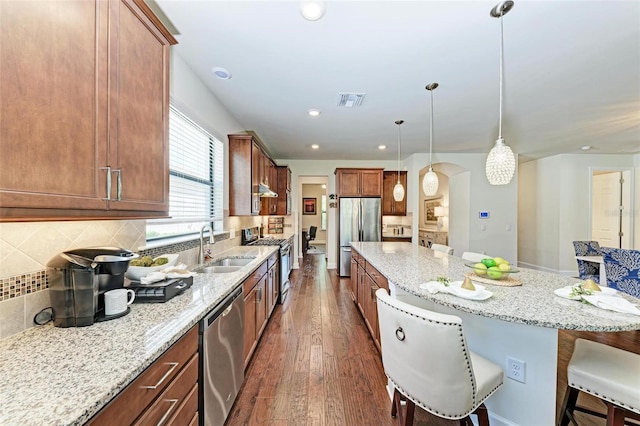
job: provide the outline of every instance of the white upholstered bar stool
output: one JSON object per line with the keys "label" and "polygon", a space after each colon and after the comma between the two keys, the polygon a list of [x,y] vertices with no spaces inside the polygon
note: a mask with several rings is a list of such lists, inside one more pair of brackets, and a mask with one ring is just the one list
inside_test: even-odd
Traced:
{"label": "white upholstered bar stool", "polygon": [[562,408],[559,414],[558,425],[566,426],[570,422],[577,424],[573,415],[573,411],[579,411],[600,417],[606,417],[600,413],[576,405],[577,399],[580,392],[585,392],[600,398],[607,407],[607,426],[623,426],[626,418],[640,420],[640,355],[600,343],[583,339],[576,339],[573,353],[567,369],[567,387]]}
{"label": "white upholstered bar stool", "polygon": [[473,262],[480,262],[484,259],[488,258],[492,258],[493,257],[486,254],[471,252],[463,252],[461,258],[468,261]]}
{"label": "white upholstered bar stool", "polygon": [[[468,350],[460,317],[429,311],[400,301],[388,295],[385,289],[380,289],[376,292],[383,365],[387,376],[395,388],[392,405],[392,416],[397,418],[400,425],[412,425],[415,405],[441,418],[459,420],[461,425],[472,425],[470,414],[477,414],[480,426],[488,426],[489,420],[484,401],[503,384],[503,372],[500,366]],[[401,400],[406,400],[406,413],[402,411]]]}
{"label": "white upholstered bar stool", "polygon": [[430,248],[435,251],[437,251],[445,253],[449,255],[453,255],[454,249],[451,247],[446,245],[438,244],[434,244],[436,243],[432,244]]}

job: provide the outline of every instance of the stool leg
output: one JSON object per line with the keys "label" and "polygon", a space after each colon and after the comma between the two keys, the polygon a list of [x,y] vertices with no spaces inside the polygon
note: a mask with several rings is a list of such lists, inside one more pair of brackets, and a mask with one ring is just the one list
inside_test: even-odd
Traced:
{"label": "stool leg", "polygon": [[477,415],[478,419],[479,426],[489,426],[488,410],[484,404],[482,404],[473,412]]}
{"label": "stool leg", "polygon": [[557,421],[558,426],[567,426],[571,422],[576,423],[573,419],[573,412],[576,405],[577,400],[579,392],[580,391],[567,385],[564,399],[559,416],[558,423]]}
{"label": "stool leg", "polygon": [[392,405],[391,414],[392,418],[396,418],[399,407],[400,401],[400,394],[398,390],[394,388],[394,393],[392,401]]}
{"label": "stool leg", "polygon": [[606,426],[624,426],[625,420],[625,410],[620,409],[616,406],[610,403],[607,403],[607,415]]}

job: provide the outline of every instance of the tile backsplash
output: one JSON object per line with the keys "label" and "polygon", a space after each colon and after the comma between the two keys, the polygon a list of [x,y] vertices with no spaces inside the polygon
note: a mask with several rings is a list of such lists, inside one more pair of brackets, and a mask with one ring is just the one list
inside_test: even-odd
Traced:
{"label": "tile backsplash", "polygon": [[[99,221],[0,223],[0,339],[13,335],[33,326],[33,316],[40,310],[50,305],[50,300],[46,272],[46,265],[51,258],[61,252],[76,248],[99,246],[113,246],[128,249],[141,254],[157,255],[167,253],[180,253],[179,261],[191,265],[197,263],[199,244],[198,240],[194,240],[146,250],[138,250],[146,245],[146,220],[106,220]],[[239,228],[253,226],[260,223],[260,217],[241,218],[225,217],[225,227],[230,226],[237,230],[233,239],[228,234],[216,235],[216,243],[209,247],[213,256],[240,244]]]}

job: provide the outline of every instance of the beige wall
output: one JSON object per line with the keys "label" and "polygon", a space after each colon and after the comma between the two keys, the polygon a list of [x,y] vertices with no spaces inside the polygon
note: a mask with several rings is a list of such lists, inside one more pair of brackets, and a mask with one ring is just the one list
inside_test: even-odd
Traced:
{"label": "beige wall", "polygon": [[[589,239],[591,231],[590,214],[590,192],[592,171],[597,169],[634,168],[634,162],[638,162],[638,155],[563,154],[520,164],[518,217],[519,227],[518,243],[519,259],[523,266],[549,270],[569,275],[577,275],[577,268],[572,241]],[[638,203],[640,199],[640,187],[636,183],[633,188],[635,203],[635,209],[632,213],[635,219],[635,235],[640,224],[638,217]],[[640,241],[634,236],[634,246],[637,250]],[[637,176],[638,169],[636,165],[635,170]]]}

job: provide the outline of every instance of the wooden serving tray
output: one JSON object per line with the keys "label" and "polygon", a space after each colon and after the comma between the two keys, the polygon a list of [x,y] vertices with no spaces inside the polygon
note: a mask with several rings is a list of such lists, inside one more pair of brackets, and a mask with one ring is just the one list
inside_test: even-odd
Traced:
{"label": "wooden serving tray", "polygon": [[495,285],[500,286],[506,286],[510,287],[515,286],[521,286],[522,284],[521,280],[516,279],[511,276],[504,278],[500,280],[494,280],[489,278],[483,277],[472,272],[470,273],[464,274],[473,281],[479,282],[485,284]]}

